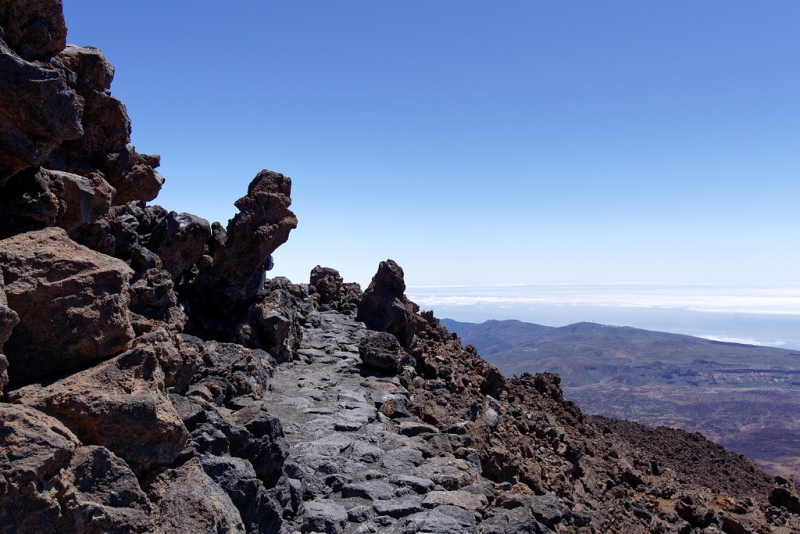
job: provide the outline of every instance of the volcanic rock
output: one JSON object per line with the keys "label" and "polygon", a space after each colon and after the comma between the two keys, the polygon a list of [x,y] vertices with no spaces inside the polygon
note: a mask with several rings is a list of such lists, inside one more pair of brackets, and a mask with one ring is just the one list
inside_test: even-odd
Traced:
{"label": "volcanic rock", "polygon": [[7,367],[8,369],[8,361],[4,353],[4,344],[10,336],[13,328],[18,324],[19,320],[18,314],[8,307],[8,301],[5,292],[5,284],[2,269],[0,269],[0,394],[8,382]]}
{"label": "volcanic rock", "polygon": [[415,330],[415,315],[418,310],[417,306],[404,296],[405,289],[404,274],[402,268],[391,259],[380,263],[378,270],[364,294],[358,308],[357,320],[364,322],[369,328],[374,330],[388,332],[395,336],[403,347],[408,348],[411,344]]}
{"label": "volcanic rock", "polygon": [[337,270],[317,265],[311,272],[309,290],[315,307],[322,311],[334,310],[345,311],[355,311],[362,297],[360,285],[356,283],[345,283]]}
{"label": "volcanic rock", "polygon": [[122,262],[75,244],[61,228],[49,228],[44,230],[22,234],[0,241],[0,265],[4,274],[9,307],[19,314],[20,321],[4,346],[11,368],[11,379],[25,381],[66,372],[100,361],[121,351],[134,335],[128,316],[126,292],[131,269]]}
{"label": "volcanic rock", "polygon": [[218,223],[213,223],[208,254],[197,263],[197,271],[191,276],[184,276],[178,289],[181,299],[190,310],[191,321],[187,326],[188,331],[193,334],[222,341],[256,339],[260,335],[249,332],[243,332],[237,327],[246,319],[250,306],[263,289],[260,285],[262,267],[274,250],[288,239],[289,232],[297,226],[297,219],[289,209],[290,204],[291,180],[281,174],[263,170],[255,177],[248,187],[248,194],[235,202],[240,211],[228,224],[226,232]]}
{"label": "volcanic rock", "polygon": [[109,361],[43,387],[35,384],[9,393],[14,402],[38,409],[58,419],[77,436],[83,444],[104,446],[128,463],[138,476],[156,467],[170,465],[186,445],[188,434],[176,411],[164,393],[164,377],[155,349],[142,347],[131,350]]}
{"label": "volcanic rock", "polygon": [[[52,150],[65,140],[78,139],[84,132],[81,123],[84,104],[83,98],[67,85],[65,73],[45,63],[27,61],[17,56],[0,38],[0,121],[0,187],[16,172],[44,163]],[[8,13],[8,9],[0,9],[0,17]],[[20,7],[26,2],[14,2],[15,7]]]}
{"label": "volcanic rock", "polygon": [[66,44],[67,29],[62,12],[63,8],[61,0],[6,0],[0,13],[0,25],[5,31],[4,39],[13,50],[26,59],[41,59],[47,56],[56,54],[65,48]]}
{"label": "volcanic rock", "polygon": [[377,332],[363,338],[359,345],[359,353],[366,367],[368,367],[384,373],[393,375],[397,373],[401,365],[408,357],[395,336],[387,332]]}
{"label": "volcanic rock", "polygon": [[13,176],[0,191],[0,237],[6,238],[23,232],[39,230],[57,225],[70,233],[76,230],[79,226],[91,224],[108,213],[115,191],[103,178],[100,173],[91,173],[83,176],[41,168],[33,167]]}
{"label": "volcanic rock", "polygon": [[206,244],[211,234],[210,224],[204,219],[187,213],[170,212],[167,216],[162,219],[150,234],[147,247],[160,257],[164,269],[171,273],[173,280],[177,280],[183,273],[187,269],[199,261],[206,251]]}
{"label": "volcanic rock", "polygon": [[153,503],[156,512],[153,519],[158,528],[158,532],[166,534],[180,534],[188,532],[212,532],[222,534],[247,533],[238,510],[228,496],[203,470],[197,460],[190,460],[179,467],[156,474],[147,480],[148,496]]}

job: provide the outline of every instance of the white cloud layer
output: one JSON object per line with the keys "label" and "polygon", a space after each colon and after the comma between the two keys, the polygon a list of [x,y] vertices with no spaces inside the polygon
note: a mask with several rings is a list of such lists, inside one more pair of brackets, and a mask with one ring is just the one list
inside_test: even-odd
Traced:
{"label": "white cloud layer", "polygon": [[511,286],[423,286],[409,287],[407,291],[409,298],[425,308],[488,306],[492,307],[521,306],[584,306],[679,309],[701,312],[800,316],[800,287],[772,286],[739,286],[704,284],[681,285],[659,284],[620,283],[616,284],[538,284]]}

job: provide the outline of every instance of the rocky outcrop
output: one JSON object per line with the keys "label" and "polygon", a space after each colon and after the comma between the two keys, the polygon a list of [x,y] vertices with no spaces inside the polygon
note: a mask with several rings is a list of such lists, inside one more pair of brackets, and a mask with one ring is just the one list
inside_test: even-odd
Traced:
{"label": "rocky outcrop", "polygon": [[62,11],[62,0],[6,0],[0,13],[0,25],[4,30],[4,39],[12,49],[22,57],[28,60],[43,59],[58,53],[66,47],[67,30]]}
{"label": "rocky outcrop", "polygon": [[405,348],[409,348],[413,339],[415,331],[415,315],[418,310],[417,306],[404,296],[405,289],[404,274],[402,268],[391,259],[380,263],[378,270],[364,294],[359,304],[357,318],[365,323],[370,329],[388,332],[394,335]]}
{"label": "rocky outcrop", "polygon": [[251,304],[255,302],[262,291],[260,284],[262,267],[274,250],[288,239],[289,232],[297,226],[297,219],[289,209],[290,204],[291,180],[280,174],[264,170],[253,179],[248,188],[248,194],[235,202],[240,211],[229,222],[226,231],[216,222],[212,227],[212,234],[208,244],[208,253],[197,262],[197,270],[182,280],[178,289],[187,308],[191,310],[191,321],[187,326],[188,331],[201,337],[227,341],[250,337],[250,333],[242,333],[238,327],[246,318]]}
{"label": "rocky outcrop", "polygon": [[[76,139],[83,135],[82,118],[84,101],[67,83],[65,73],[45,62],[27,61],[19,56],[0,38],[0,140],[0,186],[4,185],[8,179],[18,172],[44,163],[52,150],[65,140]],[[24,2],[13,2],[15,14],[24,14]],[[24,28],[17,34],[7,32],[6,39],[20,38],[20,43],[24,42],[20,34],[24,34]],[[18,46],[21,50],[30,51],[33,56],[46,47],[39,46],[37,50],[30,50],[24,46]],[[39,26],[46,35],[46,23],[38,24],[35,20],[29,27]]]}
{"label": "rocky outcrop", "polygon": [[84,176],[34,167],[18,173],[8,180],[0,196],[0,237],[5,238],[21,233],[57,226],[72,234],[80,226],[94,223],[109,212],[115,191],[103,178],[100,173],[91,173]]}
{"label": "rocky outcrop", "polygon": [[[129,143],[130,123],[124,108],[109,92],[113,69],[97,49],[66,47],[59,1],[0,2],[2,104],[0,113],[0,285],[0,353],[7,353],[11,390],[5,383],[6,359],[0,357],[0,533],[54,532],[410,533],[423,532],[478,534],[547,533],[800,532],[800,496],[793,481],[771,478],[751,462],[694,434],[586,416],[562,395],[559,376],[546,373],[507,378],[406,297],[402,269],[392,260],[383,262],[365,293],[333,269],[316,266],[306,286],[278,277],[260,287],[260,267],[298,223],[290,210],[290,179],[267,170],[258,174],[237,206],[241,210],[226,227],[145,203],[158,192],[157,157],[138,155]],[[26,94],[39,83],[41,107],[29,106]]]}
{"label": "rocky outcrop", "polygon": [[337,270],[317,265],[311,272],[309,290],[313,305],[321,311],[337,310],[343,312],[352,312],[356,310],[363,296],[359,283],[345,283]]}
{"label": "rocky outcrop", "polygon": [[75,244],[61,228],[49,228],[36,232],[30,232],[0,241],[0,266],[3,270],[9,307],[19,315],[20,321],[5,345],[5,351],[10,363],[12,380],[27,381],[81,368],[119,353],[134,336],[127,310],[127,286],[132,270],[122,262]]}
{"label": "rocky outcrop", "polygon": [[164,393],[164,374],[154,347],[140,347],[127,352],[103,364],[75,374],[44,387],[36,385],[16,390],[10,395],[13,401],[39,410],[59,420],[85,444],[104,446],[124,460],[138,476],[160,466],[169,466],[184,448],[188,434],[172,404]]}

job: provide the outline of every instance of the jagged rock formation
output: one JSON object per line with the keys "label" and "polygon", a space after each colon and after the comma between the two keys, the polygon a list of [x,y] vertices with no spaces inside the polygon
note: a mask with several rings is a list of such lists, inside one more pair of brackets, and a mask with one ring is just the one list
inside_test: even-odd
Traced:
{"label": "jagged rock formation", "polygon": [[585,416],[561,395],[558,375],[543,374],[507,379],[406,297],[402,269],[393,261],[382,262],[367,291],[343,281],[337,270],[316,266],[307,285],[276,277],[260,288],[260,267],[298,223],[290,209],[290,179],[266,170],[254,178],[227,227],[149,204],[164,180],[154,171],[159,158],[137,154],[130,144],[130,123],[123,105],[109,94],[113,70],[97,49],[69,47],[59,0],[0,0],[0,367],[0,533],[132,532],[147,533],[438,533],[467,534],[644,532],[798,532],[800,496],[791,481],[771,478],[751,462],[693,434]]}

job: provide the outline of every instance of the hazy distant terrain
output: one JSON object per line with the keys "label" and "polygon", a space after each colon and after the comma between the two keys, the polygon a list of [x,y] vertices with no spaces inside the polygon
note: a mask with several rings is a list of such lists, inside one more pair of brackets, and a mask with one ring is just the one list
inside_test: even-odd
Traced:
{"label": "hazy distant terrain", "polygon": [[689,336],[591,323],[579,323],[557,328],[510,320],[472,324],[443,319],[442,324],[460,336],[465,344],[474,344],[484,359],[496,365],[507,376],[546,371],[561,374],[565,396],[578,404],[584,412],[633,420],[655,426],[662,425],[697,431],[735,451],[747,455],[775,473],[791,474],[800,479],[800,351],[713,341]]}

